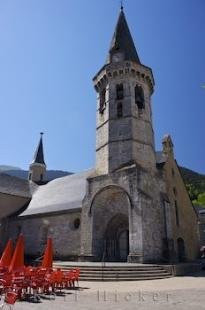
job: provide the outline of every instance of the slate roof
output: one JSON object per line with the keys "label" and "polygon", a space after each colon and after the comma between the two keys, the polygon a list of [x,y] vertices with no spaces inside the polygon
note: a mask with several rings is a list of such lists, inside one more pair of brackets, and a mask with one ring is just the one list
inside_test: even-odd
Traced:
{"label": "slate roof", "polygon": [[13,176],[8,175],[4,173],[0,173],[0,193],[3,193],[17,196],[29,198],[31,197],[31,191],[29,182],[26,180],[21,179]]}
{"label": "slate roof", "polygon": [[123,52],[124,54],[125,60],[136,61],[134,62],[140,63],[140,60],[137,53],[134,42],[131,35],[126,19],[126,18],[122,8],[117,22],[117,23],[113,37],[111,43],[108,56],[107,59],[107,64],[111,63],[113,53],[118,52]]}
{"label": "slate roof", "polygon": [[39,163],[45,165],[44,157],[43,146],[43,141],[42,137],[43,133],[41,133],[41,135],[39,143],[34,155],[34,157],[32,163]]}
{"label": "slate roof", "polygon": [[82,207],[82,201],[85,195],[86,191],[86,180],[94,171],[94,169],[90,169],[90,170],[56,179],[43,186],[39,186],[33,195],[31,202],[27,208],[20,216],[24,216],[41,214],[77,209]]}

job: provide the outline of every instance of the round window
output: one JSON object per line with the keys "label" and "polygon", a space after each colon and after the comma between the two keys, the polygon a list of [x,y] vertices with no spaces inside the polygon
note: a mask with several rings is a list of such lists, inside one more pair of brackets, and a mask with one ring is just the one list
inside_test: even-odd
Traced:
{"label": "round window", "polygon": [[77,229],[79,228],[80,224],[80,219],[78,218],[74,220],[74,228]]}

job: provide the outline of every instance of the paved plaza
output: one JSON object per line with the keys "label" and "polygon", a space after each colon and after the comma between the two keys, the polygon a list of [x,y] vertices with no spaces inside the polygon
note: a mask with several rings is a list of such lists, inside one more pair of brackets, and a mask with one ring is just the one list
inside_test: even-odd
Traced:
{"label": "paved plaza", "polygon": [[76,310],[81,309],[89,310],[114,309],[118,310],[125,309],[129,310],[140,309],[145,310],[157,309],[170,310],[175,309],[186,310],[184,309],[198,310],[205,309],[205,271],[190,276],[169,278],[169,279],[142,281],[118,282],[80,282],[80,286],[79,290],[72,290],[66,291],[64,296],[57,296],[54,298],[42,299],[42,302],[37,304],[22,302],[17,302],[13,309],[20,310],[38,310],[52,310],[56,309],[61,310],[74,309]]}

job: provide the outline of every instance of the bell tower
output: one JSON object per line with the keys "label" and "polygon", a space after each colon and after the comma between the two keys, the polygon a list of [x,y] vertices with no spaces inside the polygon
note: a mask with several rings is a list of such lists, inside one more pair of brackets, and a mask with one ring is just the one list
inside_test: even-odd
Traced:
{"label": "bell tower", "polygon": [[152,123],[151,98],[154,87],[154,80],[152,70],[141,63],[131,35],[129,29],[123,9],[121,6],[121,9],[110,47],[105,65],[102,68],[93,79],[96,92],[97,92],[97,109],[96,150],[96,171],[100,174],[107,174],[127,166],[134,164],[138,165],[145,169],[154,170],[156,166],[154,138]]}
{"label": "bell tower", "polygon": [[43,142],[43,134],[41,131],[40,136],[40,140],[36,150],[34,156],[33,160],[29,167],[29,177],[28,175],[29,180],[34,182],[38,184],[42,184],[45,180],[46,166],[44,159]]}

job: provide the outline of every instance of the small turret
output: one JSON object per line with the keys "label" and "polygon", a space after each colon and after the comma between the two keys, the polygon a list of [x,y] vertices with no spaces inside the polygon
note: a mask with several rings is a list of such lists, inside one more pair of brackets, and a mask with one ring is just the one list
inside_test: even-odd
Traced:
{"label": "small turret", "polygon": [[34,156],[32,163],[30,164],[29,171],[29,177],[28,175],[29,180],[34,182],[37,183],[43,183],[41,182],[45,181],[46,165],[44,160],[43,143],[43,134],[41,131],[40,136],[40,140],[36,150]]}
{"label": "small turret", "polygon": [[165,135],[162,141],[163,151],[166,155],[172,155],[170,156],[174,157],[174,145],[173,143],[170,135]]}

